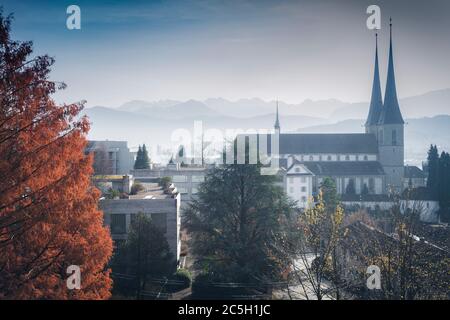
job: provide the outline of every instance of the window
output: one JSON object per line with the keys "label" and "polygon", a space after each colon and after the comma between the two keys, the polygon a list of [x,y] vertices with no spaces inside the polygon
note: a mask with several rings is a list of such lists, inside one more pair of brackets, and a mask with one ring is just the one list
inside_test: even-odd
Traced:
{"label": "window", "polygon": [[328,161],[331,161],[332,159],[331,155],[328,155],[327,158]]}
{"label": "window", "polygon": [[349,161],[350,160],[350,156],[348,155],[346,155],[345,158],[346,161]]}
{"label": "window", "polygon": [[187,188],[183,187],[178,187],[176,188],[179,193],[183,194],[187,194],[188,192]]}
{"label": "window", "polygon": [[322,155],[319,155],[319,161],[322,161]]}
{"label": "window", "polygon": [[300,168],[295,168],[295,172],[298,173],[300,173]]}
{"label": "window", "polygon": [[126,215],[124,214],[111,214],[110,219],[110,229],[112,234],[125,234],[126,232]]}
{"label": "window", "polygon": [[313,161],[313,156],[311,154],[309,157],[310,162],[311,161]]}
{"label": "window", "polygon": [[367,161],[368,160],[368,156],[366,155],[364,155],[364,161]]}
{"label": "window", "polygon": [[356,161],[359,161],[359,155],[356,155],[355,158]]}
{"label": "window", "polygon": [[174,175],[172,179],[172,180],[174,183],[179,182],[185,182],[187,181],[187,177],[182,175]]}
{"label": "window", "polygon": [[203,182],[204,180],[204,176],[202,175],[193,175],[192,178],[192,182]]}
{"label": "window", "polygon": [[395,145],[393,146],[397,145],[397,134],[396,130],[393,130],[392,133],[392,145]]}
{"label": "window", "polygon": [[370,193],[374,193],[375,191],[375,183],[374,178],[369,178],[369,191]]}
{"label": "window", "polygon": [[301,155],[301,161],[304,161],[304,155]]}
{"label": "window", "polygon": [[166,214],[164,213],[155,213],[151,214],[151,220],[153,224],[163,232],[166,233],[167,231],[167,227]]}
{"label": "window", "polygon": [[306,182],[306,177],[301,177],[301,182],[304,183]]}
{"label": "window", "polygon": [[378,137],[379,143],[379,144],[383,144],[383,130],[381,129],[380,128]]}
{"label": "window", "polygon": [[337,161],[340,161],[341,160],[340,155],[337,155]]}
{"label": "window", "polygon": [[302,187],[301,188],[301,192],[306,192],[306,187],[304,186]]}

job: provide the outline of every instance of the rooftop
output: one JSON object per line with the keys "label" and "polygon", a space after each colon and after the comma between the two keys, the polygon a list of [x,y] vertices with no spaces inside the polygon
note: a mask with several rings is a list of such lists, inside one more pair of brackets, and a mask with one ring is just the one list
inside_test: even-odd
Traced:
{"label": "rooftop", "polygon": [[157,184],[159,183],[142,183],[146,190],[135,195],[131,195],[130,194],[129,199],[149,199],[147,200],[156,199],[165,199],[172,198],[172,194],[165,193],[162,187]]}

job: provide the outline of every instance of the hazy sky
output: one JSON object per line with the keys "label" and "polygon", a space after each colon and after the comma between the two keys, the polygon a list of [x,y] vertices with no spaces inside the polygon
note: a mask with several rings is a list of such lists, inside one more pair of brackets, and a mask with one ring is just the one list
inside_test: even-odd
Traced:
{"label": "hazy sky", "polygon": [[[34,40],[36,53],[47,53],[56,58],[52,79],[65,81],[69,87],[55,97],[61,102],[71,102],[86,99],[89,106],[99,105],[115,107],[129,100],[190,99],[204,99],[210,97],[220,97],[231,99],[258,97],[267,100],[278,98],[287,102],[297,103],[307,98],[316,99],[334,98],[351,102],[369,100],[373,69],[374,33],[366,28],[366,7],[372,3],[381,6],[382,28],[379,39],[382,87],[385,83],[389,16],[393,16],[394,30],[394,48],[398,94],[402,97],[424,93],[428,91],[450,87],[450,0],[421,1],[401,0],[394,1],[339,0],[271,1],[266,0],[216,1],[185,0],[174,1],[2,1],[5,13],[14,12],[13,35],[19,40]],[[66,26],[66,7],[75,3],[81,7],[82,30],[68,30]]]}

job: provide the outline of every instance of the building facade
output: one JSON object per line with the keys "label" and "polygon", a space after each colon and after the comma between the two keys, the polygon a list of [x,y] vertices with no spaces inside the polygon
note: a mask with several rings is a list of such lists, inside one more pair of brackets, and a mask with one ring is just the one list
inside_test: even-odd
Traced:
{"label": "building facade", "polygon": [[181,199],[179,194],[166,194],[161,190],[156,187],[156,190],[126,199],[100,199],[99,206],[104,213],[104,224],[109,226],[112,238],[116,244],[126,240],[128,231],[129,231],[131,222],[134,216],[141,213],[150,216],[154,224],[162,230],[166,238],[173,255],[179,262],[181,245],[180,232],[181,221],[180,220],[180,211]]}
{"label": "building facade", "polygon": [[[374,73],[370,105],[364,133],[332,134],[316,134],[282,133],[278,113],[278,104],[276,111],[276,118],[274,127],[275,137],[278,137],[278,155],[280,164],[286,177],[284,185],[287,194],[298,203],[299,207],[306,207],[305,199],[310,198],[316,194],[324,178],[329,177],[335,181],[338,194],[361,195],[383,195],[393,192],[399,193],[403,191],[405,174],[404,163],[404,122],[397,98],[393,57],[392,28],[391,24],[388,68],[384,103],[382,97],[378,61],[378,36],[376,36]],[[267,149],[270,155],[272,136],[265,137],[268,144]]]}
{"label": "building facade", "polygon": [[122,175],[129,174],[134,165],[134,154],[129,149],[126,141],[113,141],[105,140],[103,141],[89,141],[85,151],[87,153],[92,153],[94,157],[94,174],[99,175]]}

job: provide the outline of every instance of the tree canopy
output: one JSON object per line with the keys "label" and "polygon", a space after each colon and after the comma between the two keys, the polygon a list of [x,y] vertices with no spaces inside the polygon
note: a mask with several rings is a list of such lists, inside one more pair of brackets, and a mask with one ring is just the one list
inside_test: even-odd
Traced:
{"label": "tree canopy", "polygon": [[[192,236],[192,246],[194,255],[199,258],[196,265],[199,269],[217,282],[228,282],[261,285],[279,280],[283,273],[288,268],[289,258],[283,248],[292,233],[289,231],[295,210],[295,204],[288,199],[280,187],[276,185],[277,177],[260,174],[260,167],[256,165],[233,164],[214,168],[206,175],[205,180],[199,188],[198,199],[191,204],[186,214],[188,229]],[[216,294],[220,294],[220,288],[212,288]],[[242,288],[241,294],[248,294],[247,290]]]}
{"label": "tree canopy", "polygon": [[[91,185],[90,177],[93,172],[91,155],[85,155],[84,150],[87,144],[86,136],[89,129],[88,119],[79,115],[84,103],[58,106],[50,97],[59,88],[65,87],[48,80],[54,60],[47,55],[31,58],[32,50],[31,42],[19,42],[10,38],[11,16],[6,17],[0,12],[0,216],[0,299],[104,299],[110,296],[111,279],[105,267],[111,255],[112,243],[109,232],[103,225],[103,213],[97,209],[100,192]],[[66,272],[69,265],[79,266],[81,270],[81,290],[71,290],[67,288],[66,281],[69,276]]]}

